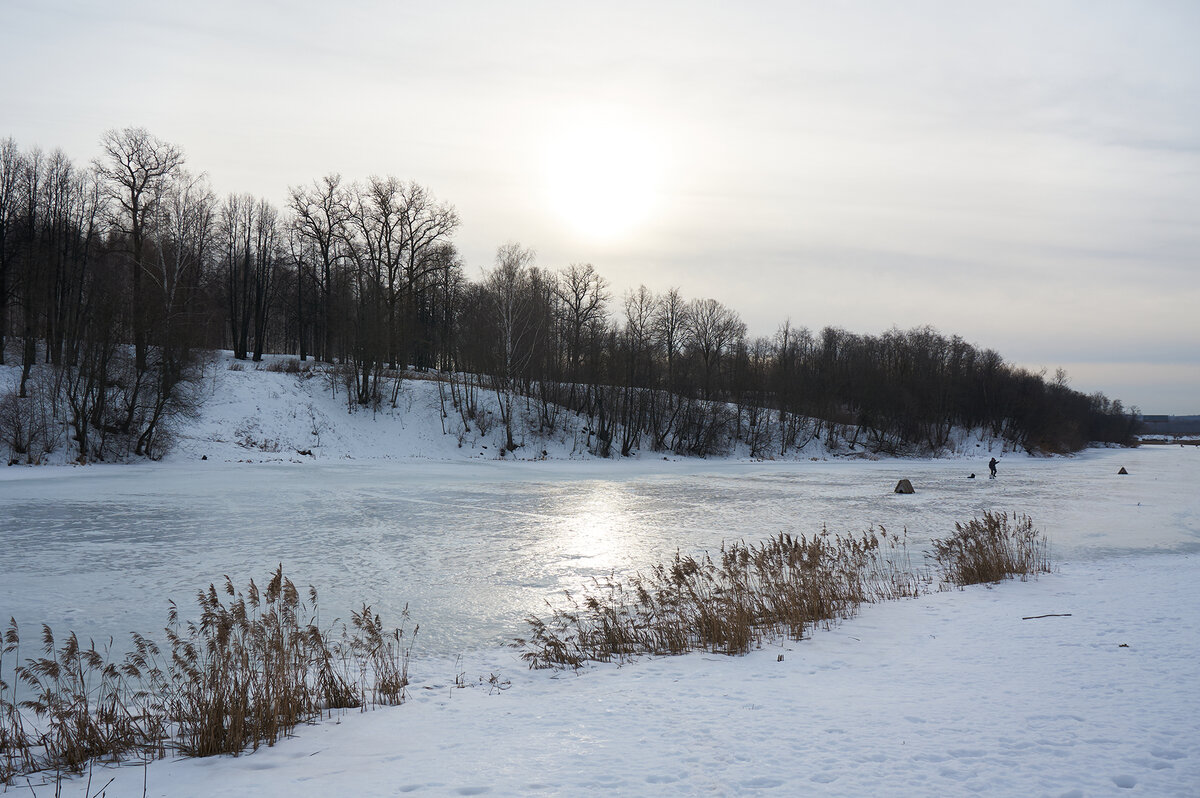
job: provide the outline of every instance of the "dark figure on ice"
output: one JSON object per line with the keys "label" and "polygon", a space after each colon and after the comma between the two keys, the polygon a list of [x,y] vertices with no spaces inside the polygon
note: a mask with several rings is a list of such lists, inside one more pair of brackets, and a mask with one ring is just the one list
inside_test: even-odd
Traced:
{"label": "dark figure on ice", "polygon": [[990,474],[989,479],[995,479],[997,475],[997,465],[998,461],[993,457],[989,463]]}

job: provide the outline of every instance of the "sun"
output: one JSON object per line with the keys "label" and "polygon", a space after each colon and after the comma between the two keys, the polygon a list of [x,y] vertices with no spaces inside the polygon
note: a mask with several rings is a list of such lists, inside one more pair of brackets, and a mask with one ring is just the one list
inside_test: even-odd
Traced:
{"label": "sun", "polygon": [[621,237],[648,220],[656,207],[660,161],[653,137],[633,122],[615,115],[592,112],[577,115],[553,131],[546,148],[546,183],[548,200],[553,211],[577,233],[591,239],[609,240]]}

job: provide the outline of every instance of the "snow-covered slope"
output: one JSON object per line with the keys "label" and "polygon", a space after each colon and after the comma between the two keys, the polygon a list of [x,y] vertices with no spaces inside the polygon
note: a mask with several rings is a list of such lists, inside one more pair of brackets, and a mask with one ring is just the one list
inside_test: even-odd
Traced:
{"label": "snow-covered slope", "polygon": [[[598,441],[589,431],[586,419],[559,408],[552,429],[539,424],[534,403],[519,398],[514,405],[516,451],[508,452],[495,394],[489,390],[476,391],[478,415],[467,419],[455,408],[446,375],[407,373],[393,403],[389,395],[377,408],[362,408],[347,401],[347,389],[331,376],[329,367],[283,355],[266,355],[261,363],[235,360],[229,351],[215,354],[196,390],[198,413],[193,417],[173,417],[160,424],[160,439],[169,439],[165,460],[178,462],[205,459],[227,462],[290,462],[344,460],[423,459],[444,461],[494,459],[538,460],[591,459],[597,457]],[[805,460],[838,457],[880,459],[866,448],[817,438],[800,449],[791,449],[780,459]],[[971,431],[954,430],[949,447],[938,456],[1012,454],[1006,444]],[[45,465],[72,463],[78,455],[71,443],[72,431],[61,417],[50,424],[51,452],[35,451],[35,462]],[[0,396],[11,395],[20,379],[19,366],[0,366]],[[6,440],[0,440],[0,454],[20,463],[29,461],[28,455],[14,453]],[[651,451],[633,452],[633,458],[676,459],[674,454]],[[752,460],[749,447],[741,442],[726,457]],[[4,407],[0,405],[0,433],[4,427]],[[40,365],[34,369],[35,380],[44,373]],[[105,459],[122,459],[111,452]]]}
{"label": "snow-covered slope", "polygon": [[[268,461],[407,459],[585,459],[594,457],[595,439],[588,436],[585,420],[567,412],[559,413],[555,429],[539,431],[531,409],[518,400],[517,449],[510,453],[503,450],[504,434],[497,411],[495,395],[485,390],[478,394],[483,416],[466,422],[453,407],[449,386],[432,375],[412,375],[404,380],[394,408],[387,400],[378,409],[350,408],[344,387],[334,385],[322,368],[308,365],[299,373],[287,373],[288,360],[295,369],[294,358],[268,355],[261,364],[241,362],[224,352],[208,370],[202,388],[203,403],[198,418],[181,423],[175,432],[176,442],[167,460],[217,459],[223,461]],[[1003,443],[957,430],[950,453],[976,457],[985,451],[1006,453]],[[831,450],[823,441],[814,440],[801,450],[789,452],[787,459],[821,459],[831,456],[869,457],[863,448]],[[642,452],[634,456],[662,459],[664,453]],[[730,456],[746,458],[750,455],[744,447]]]}
{"label": "snow-covered slope", "polygon": [[[394,407],[386,399],[378,409],[350,407],[344,386],[334,384],[322,368],[307,366],[298,374],[278,370],[295,358],[268,355],[261,364],[235,361],[226,352],[209,368],[202,386],[203,403],[198,418],[184,422],[176,429],[176,443],[167,459],[199,459],[267,461],[408,459],[498,459],[505,437],[496,415],[495,397],[487,392],[480,393],[481,418],[465,423],[453,406],[448,385],[431,377],[413,374],[403,381]],[[525,432],[516,436],[520,448],[505,456],[520,459],[554,459],[590,457],[579,419],[563,414],[559,428],[544,434]]]}

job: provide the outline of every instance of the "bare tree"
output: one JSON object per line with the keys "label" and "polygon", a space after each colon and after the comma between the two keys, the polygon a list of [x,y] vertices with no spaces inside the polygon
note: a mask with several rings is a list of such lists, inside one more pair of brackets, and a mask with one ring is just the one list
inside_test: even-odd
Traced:
{"label": "bare tree", "polygon": [[[399,320],[405,252],[405,235],[403,229],[403,199],[401,195],[402,183],[394,177],[383,178],[372,177],[364,187],[356,185],[349,189],[349,224],[352,234],[348,239],[358,278],[357,294],[358,338],[366,335],[369,329],[375,332],[369,343],[371,363],[387,361],[393,369],[399,366]],[[358,340],[354,349],[359,350],[367,341]]]}
{"label": "bare tree", "polygon": [[673,392],[677,391],[678,361],[684,338],[688,312],[688,307],[678,288],[673,288],[660,298],[655,314],[654,327],[656,338],[666,360],[667,372],[667,386],[669,391]]}
{"label": "bare tree", "polygon": [[313,267],[313,276],[319,292],[320,315],[316,341],[319,348],[317,358],[330,362],[334,356],[333,347],[335,327],[334,320],[334,299],[336,271],[347,256],[345,245],[347,238],[350,213],[346,194],[340,174],[329,174],[309,187],[292,187],[289,206],[293,216],[293,224],[298,235],[311,243],[317,257]]}
{"label": "bare tree", "polygon": [[642,284],[637,290],[627,292],[623,301],[625,322],[622,332],[626,365],[623,376],[624,388],[620,395],[621,413],[621,454],[628,457],[639,442],[643,429],[653,425],[655,395],[651,385],[653,379],[655,348],[653,325],[657,304],[653,294]]}
{"label": "bare tree", "polygon": [[655,349],[654,323],[658,304],[653,295],[644,285],[640,285],[636,290],[627,292],[624,299],[625,326],[624,331],[630,354],[630,381],[632,385],[643,386],[649,383]]}
{"label": "bare tree", "polygon": [[454,344],[457,332],[454,321],[460,307],[466,283],[462,258],[452,243],[446,242],[437,246],[430,256],[437,267],[431,274],[435,298],[430,313],[430,324],[435,345],[435,356],[434,366],[441,369],[450,369],[454,367]]}
{"label": "bare tree", "polygon": [[746,327],[736,312],[713,299],[692,300],[689,305],[685,325],[688,344],[701,358],[704,372],[703,395],[705,399],[710,399],[713,391],[713,378],[717,374],[722,358],[746,333]]}
{"label": "bare tree", "polygon": [[73,232],[66,239],[66,255],[62,269],[57,279],[54,300],[52,332],[47,335],[48,358],[56,365],[74,361],[79,348],[79,339],[85,327],[86,304],[85,291],[95,259],[104,256],[104,225],[102,220],[104,203],[100,184],[94,169],[76,170],[70,189],[71,216],[68,226]]}
{"label": "bare tree", "polygon": [[120,131],[110,130],[100,140],[105,156],[95,164],[113,202],[112,226],[126,238],[129,246],[133,335],[137,368],[143,371],[147,366],[148,334],[148,312],[143,295],[143,276],[147,268],[147,242],[151,236],[156,202],[165,194],[164,184],[185,161],[182,152],[172,145],[157,138],[144,129],[131,127]]}
{"label": "bare tree", "polygon": [[175,329],[179,318],[189,312],[195,292],[202,280],[205,266],[211,254],[216,215],[216,199],[204,175],[195,176],[180,170],[168,186],[163,197],[156,203],[157,215],[155,225],[160,238],[156,268],[149,272],[158,291],[170,328]]}
{"label": "bare tree", "polygon": [[18,181],[23,168],[21,155],[14,139],[8,137],[0,141],[0,364],[5,363],[5,347],[8,324],[8,306],[12,295],[11,270],[14,262],[16,231],[18,220]]}
{"label": "bare tree", "polygon": [[254,199],[249,195],[229,194],[219,211],[219,234],[222,262],[225,273],[225,289],[227,314],[232,348],[236,359],[247,358],[252,302],[252,277],[254,226]]}
{"label": "bare tree", "polygon": [[606,282],[590,263],[582,264],[573,264],[561,271],[555,286],[555,293],[560,303],[567,333],[567,377],[570,384],[571,403],[573,404],[576,386],[579,381],[584,331],[592,324],[604,317],[609,296]]}
{"label": "bare tree", "polygon": [[23,267],[19,275],[21,300],[19,304],[21,313],[22,349],[22,368],[19,397],[27,398],[27,385],[36,357],[37,332],[36,321],[39,313],[44,311],[41,305],[43,289],[42,283],[44,250],[37,245],[45,206],[41,188],[46,171],[46,159],[42,151],[36,147],[23,158],[19,187],[21,198],[21,223],[25,249]]}
{"label": "bare tree", "polygon": [[486,275],[484,283],[490,299],[495,340],[493,344],[494,358],[492,373],[494,387],[506,433],[506,446],[509,451],[517,449],[513,434],[514,407],[518,384],[533,358],[539,338],[543,333],[535,300],[533,266],[536,254],[514,242],[498,248],[495,268]]}
{"label": "bare tree", "polygon": [[253,358],[255,362],[261,361],[267,342],[268,324],[278,284],[277,271],[280,258],[280,232],[278,211],[263,198],[255,202],[253,216],[254,253],[251,306],[254,333]]}
{"label": "bare tree", "polygon": [[442,273],[445,261],[443,248],[460,223],[457,212],[451,204],[438,202],[429,190],[418,184],[411,182],[400,184],[401,214],[401,228],[403,235],[405,320],[407,324],[405,335],[408,340],[411,360],[417,367],[423,369],[431,364],[431,359],[428,325],[422,325],[420,315],[427,291],[436,284],[435,278]]}

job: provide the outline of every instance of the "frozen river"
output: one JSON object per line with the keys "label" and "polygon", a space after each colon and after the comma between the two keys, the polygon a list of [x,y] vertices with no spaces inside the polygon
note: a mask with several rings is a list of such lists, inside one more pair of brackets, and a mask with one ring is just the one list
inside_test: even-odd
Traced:
{"label": "frozen river", "polygon": [[[204,463],[6,470],[0,473],[0,617],[15,616],[28,636],[41,624],[123,643],[131,630],[153,633],[165,623],[168,598],[178,601],[183,617],[194,617],[194,593],[227,573],[241,587],[252,577],[261,584],[279,562],[298,585],[314,584],[320,592],[322,618],[343,617],[365,600],[392,625],[405,603],[421,629],[415,654],[444,655],[500,644],[524,633],[523,617],[592,576],[643,569],[682,551],[714,550],[728,539],[758,540],[775,533],[858,532],[879,524],[897,533],[906,527],[918,558],[930,536],[946,535],[959,522],[988,509],[1026,512],[1049,537],[1056,559],[1091,559],[1152,550],[1200,550],[1200,448],[1147,447],[1136,450],[1094,450],[1072,458],[1004,458],[997,481],[965,479],[971,470],[986,477],[986,454],[979,460],[763,463],[649,461],[506,463],[380,462],[286,465]],[[918,493],[904,497],[891,492],[899,477],[911,478]]]}

